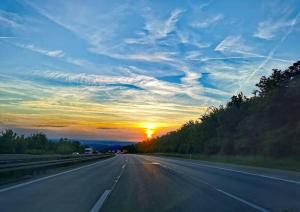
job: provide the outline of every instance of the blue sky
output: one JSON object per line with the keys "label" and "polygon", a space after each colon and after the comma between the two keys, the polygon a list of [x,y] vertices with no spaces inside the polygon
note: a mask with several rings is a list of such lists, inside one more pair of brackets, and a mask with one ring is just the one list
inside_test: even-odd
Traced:
{"label": "blue sky", "polygon": [[284,68],[299,60],[300,46],[299,2],[295,1],[226,0],[210,1],[92,1],[56,1],[34,0],[21,1],[2,0],[0,4],[0,128],[10,127],[24,132],[38,129],[47,132],[51,137],[68,136],[79,138],[92,138],[126,140],[138,140],[142,137],[139,130],[154,124],[158,134],[174,129],[190,119],[195,119],[205,112],[208,106],[224,104],[233,94],[242,91],[249,96],[255,88],[255,84],[261,76],[270,74],[272,68]]}

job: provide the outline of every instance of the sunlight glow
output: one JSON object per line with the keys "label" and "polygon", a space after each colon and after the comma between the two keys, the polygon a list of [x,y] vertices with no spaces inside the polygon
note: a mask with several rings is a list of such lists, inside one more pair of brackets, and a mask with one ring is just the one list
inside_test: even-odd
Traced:
{"label": "sunlight glow", "polygon": [[152,138],[153,134],[153,129],[146,129],[147,138],[150,139]]}
{"label": "sunlight glow", "polygon": [[155,124],[151,123],[149,123],[145,124],[145,127],[144,127],[147,138],[147,139],[151,139],[153,137],[154,131],[156,127]]}

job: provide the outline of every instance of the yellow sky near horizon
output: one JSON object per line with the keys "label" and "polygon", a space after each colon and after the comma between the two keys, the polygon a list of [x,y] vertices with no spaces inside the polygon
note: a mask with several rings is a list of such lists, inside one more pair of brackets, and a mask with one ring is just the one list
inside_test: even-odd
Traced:
{"label": "yellow sky near horizon", "polygon": [[[176,129],[189,120],[198,118],[206,111],[206,107],[201,107],[197,108],[190,106],[158,101],[154,102],[132,101],[126,101],[111,103],[97,103],[83,99],[83,94],[77,91],[77,95],[64,95],[67,91],[59,90],[55,96],[44,97],[39,99],[22,101],[17,103],[4,105],[0,105],[1,115],[1,128],[11,128],[19,130],[21,132],[32,132],[39,131],[44,132],[50,137],[61,137],[98,139],[139,141],[144,140],[149,136],[149,129],[151,132],[151,136],[157,136]],[[31,92],[25,90],[22,92]]]}

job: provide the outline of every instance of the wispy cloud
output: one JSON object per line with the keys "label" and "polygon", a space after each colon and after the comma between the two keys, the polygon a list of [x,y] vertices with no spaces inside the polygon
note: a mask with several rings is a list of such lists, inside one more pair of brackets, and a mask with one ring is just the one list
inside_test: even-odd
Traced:
{"label": "wispy cloud", "polygon": [[[253,53],[247,53],[248,56],[234,56],[216,57],[206,57],[194,58],[191,60],[198,60],[202,62],[217,61],[228,61],[236,59],[246,60],[249,59],[253,59],[258,58],[256,59],[263,58],[267,58],[268,56],[269,55],[264,55]],[[276,61],[287,63],[291,63],[295,62],[294,60],[290,60],[286,59],[272,57],[271,60]]]}
{"label": "wispy cloud", "polygon": [[185,11],[180,9],[176,9],[171,12],[171,13],[167,19],[162,19],[152,15],[152,14],[145,15],[146,22],[142,33],[140,31],[139,35],[142,37],[136,38],[130,38],[124,40],[128,44],[147,44],[155,42],[156,40],[165,38],[169,35],[168,34],[175,30],[175,28],[180,16],[180,15]]}
{"label": "wispy cloud", "polygon": [[[236,93],[247,83],[251,80],[254,75],[258,72],[271,60],[272,60],[274,55],[277,50],[281,45],[288,37],[292,32],[294,29],[294,24],[292,25],[290,25],[290,27],[287,31],[282,37],[280,40],[269,53],[267,57],[265,59],[255,70],[250,73],[246,79],[242,82],[240,86],[236,91],[235,93]],[[298,12],[294,19],[295,24],[296,23],[300,15],[300,12]]]}
{"label": "wispy cloud", "polygon": [[197,35],[191,32],[186,31],[182,31],[178,30],[176,32],[180,42],[183,44],[186,44],[194,46],[200,49],[205,48],[207,48],[211,46],[211,44],[210,43],[206,41],[207,42],[200,41]]}
{"label": "wispy cloud", "polygon": [[17,37],[11,36],[0,36],[0,39],[13,39]]}
{"label": "wispy cloud", "polygon": [[298,14],[293,17],[294,11],[294,6],[287,2],[283,4],[276,4],[279,3],[275,1],[270,4],[268,9],[270,11],[265,19],[259,22],[256,30],[253,35],[253,36],[261,39],[268,40],[276,39],[280,33],[286,34],[285,33],[285,31],[288,30],[296,25],[298,21]]}
{"label": "wispy cloud", "polygon": [[206,28],[215,24],[222,20],[225,17],[221,14],[216,14],[218,15],[213,16],[201,21],[196,21],[191,23],[191,26],[197,28]]}
{"label": "wispy cloud", "polygon": [[95,129],[104,130],[112,130],[117,129],[119,128],[106,127],[98,127]]}
{"label": "wispy cloud", "polygon": [[242,36],[228,36],[225,38],[216,46],[215,51],[218,51],[224,53],[234,53],[247,54],[247,55],[251,54],[252,49],[250,46],[246,45],[244,40],[243,40]]}
{"label": "wispy cloud", "polygon": [[138,54],[126,55],[125,57],[126,59],[135,60],[140,60],[152,62],[170,61],[173,61],[172,55],[176,54],[176,53],[164,52],[156,52],[158,53],[148,54]]}
{"label": "wispy cloud", "polygon": [[39,125],[35,125],[32,127],[43,128],[63,128],[67,126],[63,125],[54,125],[43,124]]}
{"label": "wispy cloud", "polygon": [[[76,74],[68,72],[48,71],[35,71],[32,73],[33,75],[49,79],[50,80],[57,80],[61,82],[70,83],[75,83],[79,84],[83,86],[98,86],[102,90],[106,87],[111,87],[111,85],[127,85],[124,95],[130,94],[132,98],[133,93],[134,91],[134,95],[139,96],[147,91],[147,96],[151,97],[154,95],[156,99],[165,98],[175,98],[179,95],[184,95],[194,100],[206,102],[214,102],[215,100],[206,97],[202,95],[204,90],[198,81],[200,74],[190,70],[186,67],[181,67],[185,75],[181,80],[181,84],[177,84],[160,80],[159,80],[154,77],[138,74],[133,73],[130,68],[127,76],[108,76],[100,75]],[[118,94],[121,99],[125,97],[119,92]],[[139,88],[138,90],[135,88]]]}
{"label": "wispy cloud", "polygon": [[174,57],[176,54],[176,52],[148,52],[147,54],[147,51],[140,53],[130,53],[124,54],[116,53],[104,52],[100,50],[92,48],[89,50],[98,54],[102,54],[108,56],[112,58],[124,60],[134,60],[138,61],[157,62],[169,62],[174,61]]}
{"label": "wispy cloud", "polygon": [[297,18],[292,18],[294,19],[287,19],[289,20],[284,19],[274,20],[268,20],[260,22],[258,25],[256,32],[254,33],[254,37],[257,37],[263,39],[270,40],[274,38],[275,38],[279,31],[281,31],[289,27],[291,27],[295,26],[297,22]]}
{"label": "wispy cloud", "polygon": [[15,44],[19,47],[30,50],[34,52],[35,52],[51,57],[59,57],[57,58],[65,56],[65,53],[61,50],[49,50],[43,49],[32,44],[26,44],[28,45],[20,44]]}
{"label": "wispy cloud", "polygon": [[18,28],[22,27],[21,23],[21,19],[17,14],[0,10],[0,26],[3,25],[1,26],[6,26],[14,28]]}
{"label": "wispy cloud", "polygon": [[146,23],[145,30],[148,31],[150,39],[160,39],[166,37],[169,33],[173,31],[179,18],[180,14],[184,12],[185,11],[178,9],[176,9],[172,11],[168,19],[164,21],[158,20],[153,19]]}
{"label": "wispy cloud", "polygon": [[199,56],[203,56],[201,55],[203,54],[198,51],[190,51],[186,53],[185,58],[187,60],[197,60],[201,57]]}

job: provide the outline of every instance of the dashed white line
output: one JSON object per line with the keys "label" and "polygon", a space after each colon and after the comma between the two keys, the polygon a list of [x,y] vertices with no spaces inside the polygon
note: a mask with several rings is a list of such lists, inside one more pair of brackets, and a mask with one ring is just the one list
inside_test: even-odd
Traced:
{"label": "dashed white line", "polygon": [[83,169],[89,167],[96,165],[100,163],[114,159],[114,156],[113,158],[105,159],[99,162],[95,162],[95,163],[83,166],[77,168],[62,172],[48,176],[36,179],[37,180],[34,180],[22,183],[12,186],[1,189],[0,188],[0,193],[14,189],[22,187],[28,185],[38,182],[55,177],[69,173]]}
{"label": "dashed white line", "polygon": [[93,207],[90,211],[91,212],[99,212],[99,211],[103,205],[105,201],[108,197],[111,191],[112,190],[105,190],[104,192]]}
{"label": "dashed white line", "polygon": [[[113,190],[116,185],[121,177],[125,169],[126,165],[126,163],[124,164],[123,164],[120,174],[116,177],[112,186],[111,189],[107,190],[105,190],[105,191],[98,200],[90,211],[91,212],[99,212],[101,209],[104,203],[108,198],[110,194]],[[127,160],[125,161],[127,162]]]}
{"label": "dashed white line", "polygon": [[160,163],[156,162],[151,162],[151,164],[156,165],[160,165]]}

